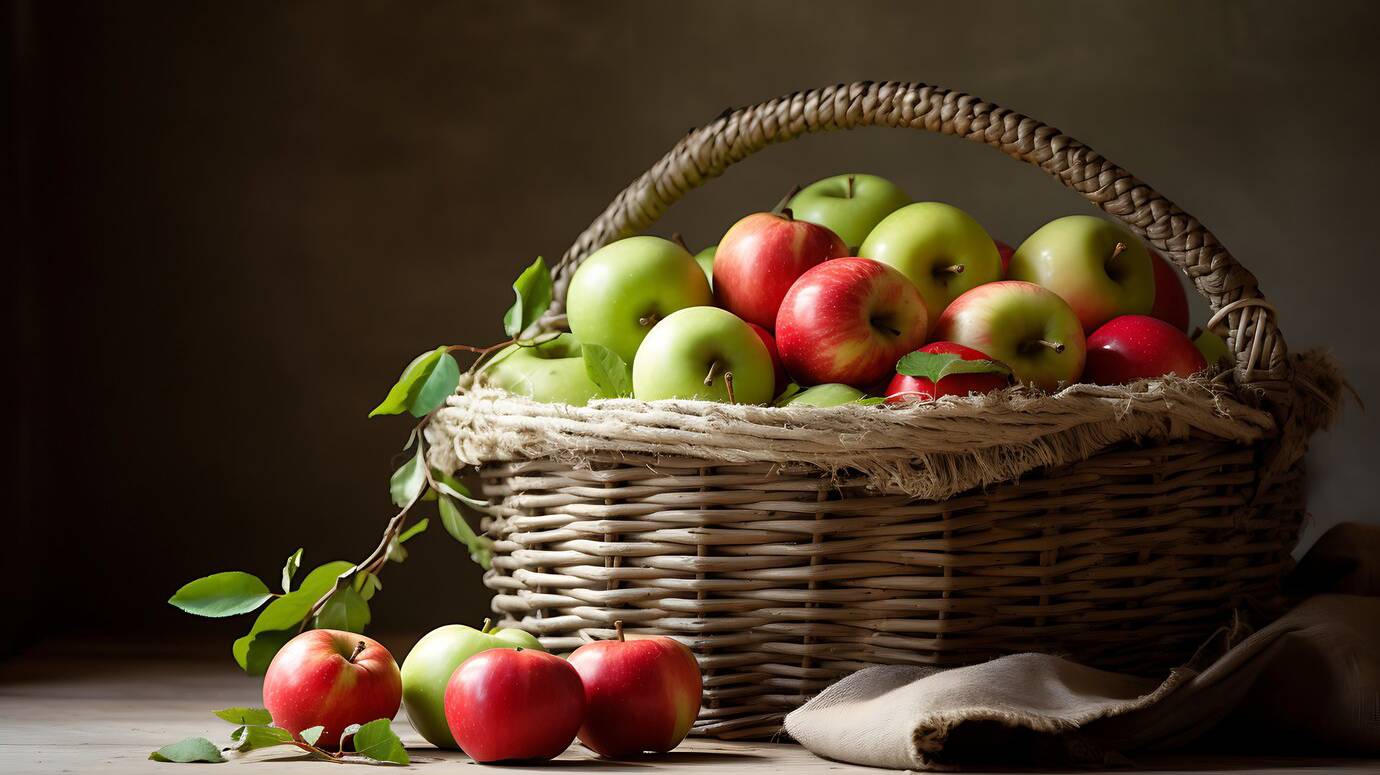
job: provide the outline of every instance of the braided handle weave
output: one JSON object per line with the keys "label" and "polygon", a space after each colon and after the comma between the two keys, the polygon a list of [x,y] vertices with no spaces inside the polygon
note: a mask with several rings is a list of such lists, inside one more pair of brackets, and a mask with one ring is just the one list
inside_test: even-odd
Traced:
{"label": "braided handle weave", "polygon": [[1276,326],[1273,307],[1264,301],[1253,274],[1239,264],[1206,228],[1159,193],[1075,139],[1033,119],[966,94],[917,83],[857,82],[790,94],[749,107],[728,111],[707,125],[686,135],[675,147],[621,193],[577,239],[554,269],[555,297],[547,322],[562,314],[565,294],[572,274],[584,258],[607,243],[643,231],[685,194],[758,150],[811,132],[872,126],[901,127],[928,130],[983,143],[1040,168],[1118,220],[1177,265],[1212,306],[1214,324],[1226,323],[1228,345],[1236,355],[1234,382],[1283,417],[1292,398],[1292,376],[1285,343]]}

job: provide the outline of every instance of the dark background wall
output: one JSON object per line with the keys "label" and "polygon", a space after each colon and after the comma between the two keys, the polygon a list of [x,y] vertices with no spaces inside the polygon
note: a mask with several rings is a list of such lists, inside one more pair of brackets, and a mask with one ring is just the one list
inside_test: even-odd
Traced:
{"label": "dark background wall", "polygon": [[[6,577],[19,639],[59,630],[236,633],[247,622],[193,622],[162,602],[185,579],[236,567],[274,578],[285,554],[305,545],[309,561],[362,557],[390,514],[385,485],[406,424],[364,417],[411,355],[435,344],[496,342],[511,278],[538,253],[554,258],[611,197],[691,127],[733,107],[794,90],[856,79],[920,80],[966,90],[1056,125],[1129,168],[1206,222],[1260,278],[1293,348],[1332,347],[1362,397],[1380,396],[1374,340],[1376,118],[1377,14],[1369,2],[713,3],[77,3],[28,1],[10,5],[9,156],[6,271],[16,338],[9,389],[14,435]],[[791,184],[842,171],[872,171],[895,178],[916,198],[954,202],[1013,244],[1049,218],[1089,209],[1043,174],[976,145],[917,133],[871,130],[810,138],[765,152],[677,206],[658,229],[709,245],[737,215],[771,206]],[[376,627],[403,631],[481,617],[487,607],[475,568],[440,530],[417,540],[408,565],[389,568],[375,611]],[[1311,538],[1337,519],[1377,517],[1371,498],[1380,424],[1352,408],[1339,429],[1315,442]]]}

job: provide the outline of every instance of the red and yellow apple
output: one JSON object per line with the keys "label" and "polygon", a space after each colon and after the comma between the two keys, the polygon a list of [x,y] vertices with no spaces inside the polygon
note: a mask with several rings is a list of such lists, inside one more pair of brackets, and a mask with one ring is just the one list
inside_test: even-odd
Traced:
{"label": "red and yellow apple", "polygon": [[325,728],[315,744],[324,748],[337,746],[344,729],[353,724],[362,724],[382,718],[393,719],[401,705],[402,683],[399,668],[389,651],[374,640],[358,634],[328,629],[315,629],[298,634],[276,653],[265,674],[263,688],[264,705],[276,725],[296,735],[305,729],[317,726]]}
{"label": "red and yellow apple", "polygon": [[713,261],[713,289],[721,306],[748,322],[768,328],[774,327],[778,308],[793,283],[809,269],[825,261],[847,255],[847,248],[839,237],[826,228],[807,221],[793,219],[788,210],[781,214],[758,213],[747,216],[731,226],[718,245]]}
{"label": "red and yellow apple", "polygon": [[585,690],[580,676],[567,661],[546,652],[521,648],[497,648],[480,652],[462,662],[449,679],[444,700],[446,718],[453,738],[464,752],[478,763],[549,759],[565,751],[573,740],[585,716]]}
{"label": "red and yellow apple", "polygon": [[934,340],[954,342],[975,349],[1008,366],[1018,381],[1049,391],[1078,380],[1083,370],[1086,342],[1081,323],[1069,304],[1053,292],[1033,283],[1017,281],[1002,281],[978,286],[951,303],[934,327]]}

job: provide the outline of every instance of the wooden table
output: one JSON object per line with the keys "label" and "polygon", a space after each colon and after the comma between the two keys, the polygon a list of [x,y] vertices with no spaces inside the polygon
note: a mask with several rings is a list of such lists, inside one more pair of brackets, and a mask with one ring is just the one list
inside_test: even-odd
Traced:
{"label": "wooden table", "polygon": [[[258,680],[241,674],[227,657],[208,659],[200,649],[189,654],[167,645],[145,649],[126,647],[119,654],[103,655],[91,645],[68,645],[39,649],[29,655],[0,664],[0,773],[98,772],[112,774],[184,771],[189,765],[160,764],[147,760],[148,752],[188,736],[203,736],[222,744],[232,728],[209,713],[214,708],[261,704]],[[794,744],[736,743],[692,739],[670,754],[627,762],[602,761],[576,744],[551,767],[505,767],[491,772],[508,773],[676,772],[681,773],[876,773],[882,771],[821,760]],[[1289,759],[1253,759],[1179,756],[1138,762],[1144,775],[1230,771],[1235,774],[1380,773],[1380,761]],[[413,760],[411,767],[385,770],[484,772],[461,754],[431,749],[403,720],[395,724]],[[218,766],[252,775],[330,771],[331,764],[274,752],[271,748]],[[368,772],[367,765],[352,765],[352,771]]]}

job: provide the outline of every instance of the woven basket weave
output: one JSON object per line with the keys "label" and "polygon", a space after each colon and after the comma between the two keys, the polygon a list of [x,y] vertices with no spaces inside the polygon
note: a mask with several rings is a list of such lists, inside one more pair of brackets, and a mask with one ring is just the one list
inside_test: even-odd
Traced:
{"label": "woven basket weave", "polygon": [[1210,380],[1170,378],[1111,388],[1079,384],[1050,396],[1022,389],[905,407],[770,408],[685,401],[606,400],[579,407],[540,403],[480,385],[466,385],[428,426],[432,464],[450,471],[477,466],[490,508],[483,527],[495,541],[493,569],[485,576],[504,626],[525,627],[558,653],[611,633],[615,619],[634,632],[669,634],[692,646],[705,671],[705,696],[696,731],[725,738],[772,735],[787,712],[844,674],[874,663],[961,664],[1019,651],[1059,652],[1090,663],[1135,672],[1155,671],[1178,662],[1240,605],[1270,605],[1304,517],[1301,463],[1309,434],[1330,419],[1341,382],[1326,356],[1290,356],[1253,278],[1195,219],[1091,149],[1039,122],[966,95],[915,83],[857,83],[798,93],[728,113],[690,134],[620,195],[578,239],[556,268],[556,299],[542,326],[558,329],[568,280],[584,256],[613,240],[643,231],[684,193],[761,148],[811,132],[869,126],[921,128],[980,142],[1037,166],[1118,220],[1181,268],[1208,300],[1236,358],[1235,368]]}

